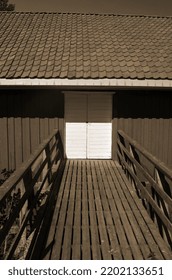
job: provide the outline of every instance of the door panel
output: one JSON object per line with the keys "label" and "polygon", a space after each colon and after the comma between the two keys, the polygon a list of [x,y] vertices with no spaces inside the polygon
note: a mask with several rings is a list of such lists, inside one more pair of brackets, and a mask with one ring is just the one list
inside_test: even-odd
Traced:
{"label": "door panel", "polygon": [[86,131],[86,123],[66,123],[66,154],[67,158],[79,158],[86,159],[86,151],[87,147],[86,138],[87,140]]}
{"label": "door panel", "polygon": [[111,134],[112,124],[110,123],[88,123],[87,136],[87,158],[92,159],[110,159],[111,157]]}
{"label": "door panel", "polygon": [[76,122],[74,123],[81,122],[87,122],[87,95],[85,94],[71,94],[73,93],[66,95],[65,100],[65,118],[66,122]]}
{"label": "door panel", "polygon": [[111,122],[112,118],[112,96],[107,94],[92,94],[88,95],[88,116],[87,121],[93,123],[101,122],[103,123],[107,122]]}

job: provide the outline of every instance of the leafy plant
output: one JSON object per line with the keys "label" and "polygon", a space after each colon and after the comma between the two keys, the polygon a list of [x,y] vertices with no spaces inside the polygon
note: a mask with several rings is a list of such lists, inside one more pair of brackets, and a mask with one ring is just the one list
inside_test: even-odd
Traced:
{"label": "leafy plant", "polygon": [[[15,206],[18,202],[20,198],[20,193],[18,192],[19,193],[14,193],[13,195],[8,197],[4,203],[0,205],[0,230],[1,230],[8,219],[12,211],[15,207]],[[0,173],[0,189],[1,187],[1,186],[10,176],[14,171],[15,170],[10,170],[3,169]],[[3,259],[4,255],[8,248],[9,248],[11,235],[9,234],[6,238],[4,243],[3,244],[0,249],[0,259]]]}

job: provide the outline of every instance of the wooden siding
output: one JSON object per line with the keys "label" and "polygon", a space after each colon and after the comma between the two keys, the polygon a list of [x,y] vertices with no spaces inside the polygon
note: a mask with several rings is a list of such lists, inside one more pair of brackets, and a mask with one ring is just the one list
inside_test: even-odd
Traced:
{"label": "wooden siding", "polygon": [[[114,121],[116,124],[116,129],[121,129],[131,137],[140,143],[146,149],[165,163],[170,167],[172,167],[172,93],[167,91],[168,92],[156,92],[152,91],[148,92],[138,92],[118,92],[114,97]],[[114,133],[114,139],[116,136],[116,131]]]}
{"label": "wooden siding", "polygon": [[0,90],[0,132],[1,130],[0,139],[0,168],[14,169],[20,165],[37,147],[55,128],[60,130],[62,137],[64,133],[63,104],[63,96],[60,92],[53,90],[49,91],[45,90],[31,90],[33,91],[27,90]]}
{"label": "wooden siding", "polygon": [[[14,169],[24,160],[25,160],[41,141],[49,135],[54,128],[58,128],[64,138],[64,95],[60,92],[54,89],[36,89],[32,88],[24,90],[11,89],[0,89],[0,168]],[[172,95],[170,91],[163,92],[157,91],[130,91],[117,91],[113,98],[113,120],[112,124],[113,130],[113,147],[112,145],[113,158],[115,158],[116,152],[116,134],[118,129],[124,130],[128,134],[154,155],[164,162],[170,167],[172,166]]]}

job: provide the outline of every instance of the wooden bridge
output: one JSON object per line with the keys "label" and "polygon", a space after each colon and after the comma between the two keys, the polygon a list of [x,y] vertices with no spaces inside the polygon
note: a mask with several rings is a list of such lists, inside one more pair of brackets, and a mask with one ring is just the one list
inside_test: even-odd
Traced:
{"label": "wooden bridge", "polygon": [[[57,131],[48,138],[21,168],[14,173],[4,184],[1,188],[1,210],[8,212],[8,219],[1,225],[0,240],[1,252],[3,252],[2,259],[46,259],[65,260],[76,259],[83,260],[100,259],[104,260],[161,259],[172,259],[172,190],[171,186],[172,176],[171,171],[120,130],[118,134],[118,161],[108,160],[64,160],[63,155],[63,149],[59,134]],[[7,204],[11,206],[11,212],[5,208]],[[18,197],[18,201],[14,203],[14,197]]]}

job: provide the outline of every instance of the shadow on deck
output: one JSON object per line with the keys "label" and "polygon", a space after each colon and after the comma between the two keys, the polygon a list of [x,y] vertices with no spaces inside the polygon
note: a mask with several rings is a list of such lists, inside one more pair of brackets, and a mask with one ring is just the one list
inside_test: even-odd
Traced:
{"label": "shadow on deck", "polygon": [[172,259],[172,254],[168,246],[160,235],[156,226],[150,218],[133,188],[119,164],[111,160],[67,160],[64,171],[57,199],[55,206],[50,228],[47,234],[47,241],[41,259],[70,260],[78,259],[83,260],[101,260],[114,259],[118,260],[161,259]]}
{"label": "shadow on deck", "polygon": [[147,259],[172,259],[172,171],[165,166],[124,133],[119,131],[119,138],[117,142],[117,153],[120,164],[111,160],[65,160],[62,142],[59,131],[55,130],[35,151],[28,160],[21,165],[0,188],[0,213],[6,213],[5,218],[0,224],[0,259],[39,259],[72,260],[76,259],[83,260],[101,260],[114,259],[118,260]]}

